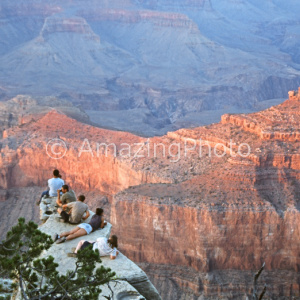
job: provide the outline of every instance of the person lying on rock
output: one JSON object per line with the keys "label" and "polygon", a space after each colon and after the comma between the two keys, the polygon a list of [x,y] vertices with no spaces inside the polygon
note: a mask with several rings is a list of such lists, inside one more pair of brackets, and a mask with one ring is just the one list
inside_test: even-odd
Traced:
{"label": "person lying on rock", "polygon": [[[62,220],[69,223],[74,224],[79,224],[81,221],[81,219],[86,220],[90,215],[88,206],[84,203],[85,197],[84,195],[79,195],[76,202],[71,202],[67,204],[62,205],[62,208],[58,208],[57,211],[60,215]],[[87,214],[84,216],[85,212]],[[66,211],[68,208],[68,212]]]}
{"label": "person lying on rock", "polygon": [[104,228],[107,223],[104,220],[103,213],[103,209],[101,208],[97,208],[95,213],[92,217],[89,223],[84,223],[80,224],[73,229],[73,230],[59,234],[54,234],[53,239],[54,243],[56,241],[57,244],[62,243],[66,241],[74,239],[81,236],[87,235],[96,230],[100,228]]}
{"label": "person lying on rock", "polygon": [[[56,204],[61,207],[65,204],[67,204],[71,202],[76,202],[76,197],[75,193],[71,188],[69,191],[69,187],[68,185],[64,185],[60,188],[62,189],[57,189],[57,199]],[[62,195],[60,198],[60,194],[62,191]]]}
{"label": "person lying on rock", "polygon": [[64,184],[64,180],[61,179],[61,174],[60,176],[59,170],[55,169],[53,172],[53,178],[49,179],[48,182],[48,190],[44,191],[41,195],[40,199],[38,200],[37,200],[36,204],[39,205],[41,201],[44,196],[48,196],[52,197],[56,196],[58,188],[60,190]]}
{"label": "person lying on rock", "polygon": [[110,256],[111,259],[116,259],[116,258],[119,253],[117,249],[118,245],[118,239],[116,235],[112,235],[108,240],[106,237],[101,237],[97,238],[96,242],[81,240],[78,244],[76,248],[72,248],[73,252],[66,254],[70,257],[76,257],[79,250],[82,250],[90,246],[94,250],[98,249],[100,256]]}

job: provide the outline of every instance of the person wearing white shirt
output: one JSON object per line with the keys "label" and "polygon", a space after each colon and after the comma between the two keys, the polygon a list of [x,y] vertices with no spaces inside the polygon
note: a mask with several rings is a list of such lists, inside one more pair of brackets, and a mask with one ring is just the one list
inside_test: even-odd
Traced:
{"label": "person wearing white shirt", "polygon": [[110,256],[110,258],[114,260],[120,252],[117,250],[118,244],[118,239],[116,235],[112,235],[108,240],[106,237],[101,237],[97,238],[96,242],[81,240],[78,244],[74,252],[75,253],[68,253],[69,258],[70,257],[76,257],[78,251],[83,249],[91,245],[93,250],[98,250],[100,256]]}
{"label": "person wearing white shirt", "polygon": [[41,200],[44,196],[48,196],[53,197],[57,195],[57,190],[62,188],[62,187],[64,184],[64,180],[61,179],[61,174],[60,176],[59,170],[55,169],[53,172],[53,178],[49,179],[48,182],[48,190],[43,192],[40,198],[37,202],[37,205],[39,205],[41,201]]}
{"label": "person wearing white shirt", "polygon": [[[58,170],[54,170],[53,173],[53,178],[52,178],[48,180],[49,194],[50,197],[55,197],[57,194],[57,190],[60,190],[64,184],[64,179],[63,181],[60,177],[59,171]],[[56,171],[58,172],[55,172]]]}

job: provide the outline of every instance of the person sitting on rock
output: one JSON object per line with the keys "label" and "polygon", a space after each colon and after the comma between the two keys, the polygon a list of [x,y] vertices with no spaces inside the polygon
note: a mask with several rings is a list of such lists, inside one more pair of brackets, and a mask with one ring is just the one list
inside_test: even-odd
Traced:
{"label": "person sitting on rock", "polygon": [[[62,220],[69,223],[74,224],[79,224],[81,221],[81,219],[86,220],[90,215],[88,206],[84,203],[85,197],[84,195],[79,195],[76,202],[71,202],[67,204],[62,205],[62,208],[58,208],[57,211],[60,215]],[[69,209],[69,211],[68,212],[65,210]],[[86,213],[85,217],[82,216]]]}
{"label": "person sitting on rock", "polygon": [[41,201],[41,200],[44,196],[48,196],[52,197],[56,196],[56,194],[58,189],[60,190],[64,184],[64,180],[61,179],[61,174],[60,176],[59,170],[55,169],[53,172],[53,178],[49,179],[48,182],[48,190],[43,192],[39,200],[37,201],[37,205],[39,205]]}
{"label": "person sitting on rock", "polygon": [[[60,188],[62,189],[57,189],[57,199],[56,204],[61,207],[65,204],[67,204],[71,202],[76,202],[76,197],[75,192],[71,189],[70,191],[68,185],[64,185]],[[60,195],[61,191],[63,195],[60,198]]]}
{"label": "person sitting on rock", "polygon": [[104,219],[103,214],[103,209],[101,208],[97,208],[95,213],[92,217],[89,223],[84,223],[80,224],[77,226],[72,230],[71,231],[62,233],[58,235],[57,232],[53,237],[53,241],[57,243],[57,244],[65,242],[65,241],[74,239],[81,236],[87,235],[96,230],[100,228],[104,228],[107,223]]}
{"label": "person sitting on rock", "polygon": [[116,258],[119,253],[117,249],[118,245],[118,239],[116,235],[112,235],[108,240],[106,237],[101,237],[97,238],[96,242],[82,240],[78,243],[77,247],[71,250],[75,250],[71,253],[66,254],[70,257],[76,257],[79,250],[82,250],[90,246],[94,250],[98,249],[100,256],[110,256],[111,259],[116,259]]}

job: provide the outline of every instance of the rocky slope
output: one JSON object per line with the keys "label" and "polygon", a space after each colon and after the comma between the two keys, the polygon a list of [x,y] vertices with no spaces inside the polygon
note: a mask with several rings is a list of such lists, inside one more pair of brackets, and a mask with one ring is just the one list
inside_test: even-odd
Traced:
{"label": "rocky slope", "polygon": [[[152,136],[185,127],[202,125],[210,123],[203,114],[215,109],[224,112],[245,112],[256,110],[260,102],[267,99],[276,99],[284,97],[284,92],[300,84],[298,17],[299,3],[289,0],[284,5],[275,0],[265,2],[253,0],[229,1],[212,0],[190,1],[167,1],[163,0],[147,1],[121,0],[107,1],[49,1],[12,1],[2,0],[0,8],[0,99],[5,100],[22,93],[34,96],[58,96],[62,99],[68,99],[75,104],[85,105],[101,126],[124,130],[136,131],[136,127],[118,122],[119,116],[124,110],[131,114],[135,113],[140,134]],[[111,112],[110,118],[103,118],[105,111]],[[219,115],[212,114],[213,121],[219,121]]]}
{"label": "rocky slope", "polygon": [[[126,299],[139,300],[145,299],[150,300],[162,300],[155,288],[149,280],[144,272],[134,264],[134,263],[121,253],[120,253],[116,259],[112,260],[108,257],[103,257],[102,262],[104,266],[116,272],[116,278],[119,279],[117,284],[110,284],[113,294],[108,286],[104,286],[103,292],[99,295],[99,299],[106,299],[110,294],[114,300],[122,299],[122,297]],[[51,236],[55,233],[70,231],[75,226],[73,225],[59,222],[55,219],[59,215],[56,213],[52,214],[45,219],[45,212],[53,211],[56,197],[48,198],[40,203],[40,219],[44,222],[39,229],[43,232]],[[42,254],[43,257],[50,255],[52,255],[59,264],[58,270],[63,273],[75,267],[74,258],[68,258],[66,253],[71,252],[71,248],[76,246],[80,239],[74,239],[74,240],[58,245],[54,244],[51,248]],[[109,223],[101,230],[97,230],[89,235],[89,240],[93,241],[100,237],[104,237],[109,238],[112,227]],[[84,222],[89,222],[89,221],[94,213],[90,211],[91,216]]]}
{"label": "rocky slope", "polygon": [[[98,299],[108,299],[117,300],[122,299],[139,300],[152,299],[161,300],[161,298],[157,291],[143,271],[120,252],[116,259],[112,260],[108,257],[101,257],[102,263],[97,265],[96,268],[103,266],[110,269],[116,273],[115,282],[102,285]],[[63,223],[56,220],[58,214],[53,211],[56,201],[56,197],[45,198],[41,201],[40,208],[40,218],[43,223],[38,229],[51,236],[57,233],[69,231],[74,227],[74,225]],[[58,271],[63,274],[71,270],[75,270],[75,259],[67,257],[67,253],[71,251],[72,247],[76,247],[78,243],[81,239],[75,239],[59,245],[54,243],[50,249],[42,252],[41,257],[47,257],[51,255],[58,264]],[[102,237],[109,238],[112,226],[108,222],[105,227],[90,234],[88,239],[95,242],[97,238]],[[14,291],[12,298],[13,300],[22,299],[20,291]],[[90,211],[91,216],[84,222],[89,222],[94,213]]]}
{"label": "rocky slope", "polygon": [[48,112],[55,108],[64,113],[68,116],[73,118],[81,122],[88,123],[90,122],[89,118],[86,113],[82,110],[78,108],[73,106],[69,101],[58,99],[54,97],[47,97],[33,98],[29,96],[23,95],[19,95],[5,102],[0,102],[0,130],[2,135],[3,130],[16,126],[21,126],[27,123],[35,121],[42,117]]}
{"label": "rocky slope", "polygon": [[[24,194],[30,186],[44,186],[53,168],[59,168],[64,178],[76,191],[85,193],[93,191],[88,200],[92,206],[105,204],[115,231],[120,237],[122,250],[127,256],[140,263],[160,290],[163,299],[241,299],[251,292],[253,272],[265,261],[267,266],[260,283],[268,283],[267,299],[299,299],[299,250],[300,171],[299,136],[299,115],[300,101],[295,97],[262,112],[245,115],[224,115],[221,123],[190,129],[182,129],[164,136],[147,139],[124,132],[118,132],[97,128],[77,121],[56,110],[52,111],[35,121],[5,129],[1,143],[1,170],[0,183],[3,201],[16,188],[22,187]],[[6,200],[3,205],[7,212],[3,218],[6,224],[13,222],[21,205],[21,201],[16,201],[13,212]],[[94,196],[98,193],[107,197]]]}

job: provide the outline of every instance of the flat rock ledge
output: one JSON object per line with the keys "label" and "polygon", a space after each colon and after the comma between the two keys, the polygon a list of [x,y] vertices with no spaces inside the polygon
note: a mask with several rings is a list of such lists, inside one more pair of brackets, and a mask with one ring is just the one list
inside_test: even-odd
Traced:
{"label": "flat rock ledge", "polygon": [[[116,259],[112,260],[108,257],[101,257],[102,263],[104,267],[109,268],[116,273],[117,281],[112,282],[107,285],[101,286],[102,291],[98,298],[103,300],[110,296],[114,300],[140,300],[144,299],[149,300],[161,300],[159,293],[150,281],[144,271],[140,269],[137,265],[121,253],[120,252]],[[108,223],[104,228],[91,233],[90,235],[85,236],[59,244],[54,244],[46,251],[42,253],[41,257],[53,256],[56,262],[59,264],[58,271],[64,274],[69,270],[75,269],[75,264],[76,258],[68,257],[66,253],[71,252],[71,248],[76,246],[80,240],[94,241],[99,237],[109,237],[112,226]],[[60,233],[71,230],[77,225],[72,225],[68,223],[61,222],[57,220],[58,215],[55,211],[54,204],[55,206],[56,197],[44,198],[40,205],[40,218],[44,223],[38,228],[43,232],[51,236],[52,236],[56,233]],[[94,213],[90,211],[91,216],[85,221],[87,224]],[[13,299],[20,300],[21,298],[18,293]],[[99,263],[96,267],[100,267]]]}

